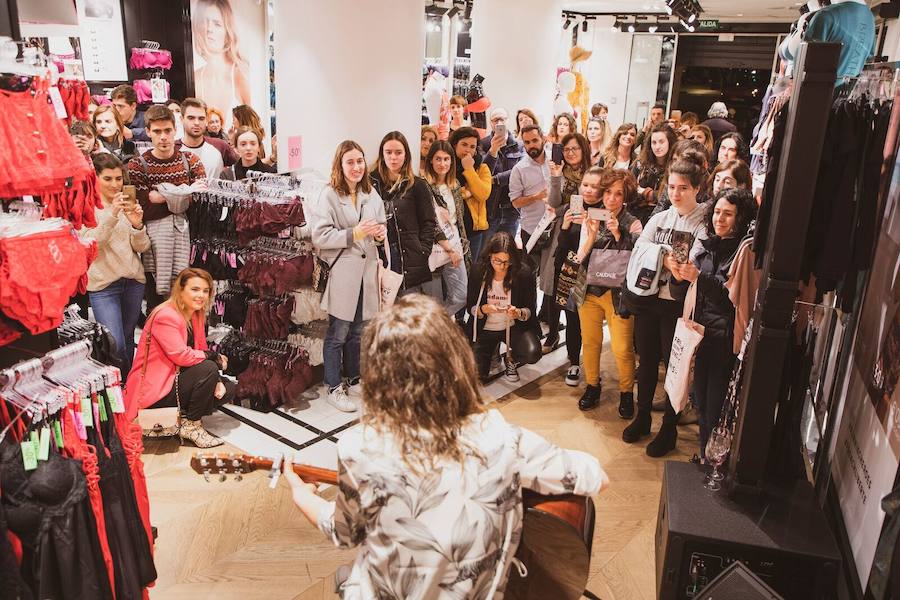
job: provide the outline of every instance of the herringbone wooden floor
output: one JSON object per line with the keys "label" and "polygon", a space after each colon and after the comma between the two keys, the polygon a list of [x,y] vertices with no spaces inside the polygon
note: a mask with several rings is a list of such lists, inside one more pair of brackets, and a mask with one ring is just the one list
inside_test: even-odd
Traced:
{"label": "herringbone wooden floor", "polygon": [[[249,600],[259,598],[275,600],[317,600],[334,598],[332,576],[338,566],[352,562],[354,552],[334,549],[296,510],[284,483],[271,491],[265,473],[252,473],[242,481],[206,482],[191,471],[187,461],[195,450],[170,441],[149,443],[145,450],[145,466],[149,485],[153,523],[160,530],[155,556],[160,579],[151,593],[152,600]],[[601,407],[587,414],[579,411],[576,404],[582,389],[564,386],[560,369],[497,402],[507,419],[537,432],[560,445],[593,453],[600,461],[612,480],[608,490],[596,498],[597,516],[588,589],[604,600],[654,600],[654,540],[663,462],[647,457],[643,450],[650,438],[634,446],[621,442],[621,431],[625,424],[616,414],[618,396],[611,353],[606,351],[603,363],[607,377]],[[679,427],[679,448],[668,459],[684,460],[697,451],[697,427]],[[654,432],[658,427],[662,413],[654,413]]]}

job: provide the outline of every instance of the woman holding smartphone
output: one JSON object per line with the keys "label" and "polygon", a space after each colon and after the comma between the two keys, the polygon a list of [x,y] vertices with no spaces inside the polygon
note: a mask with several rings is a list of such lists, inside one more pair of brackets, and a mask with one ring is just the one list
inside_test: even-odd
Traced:
{"label": "woman holding smartphone", "polygon": [[489,374],[490,363],[501,342],[509,340],[510,346],[506,363],[505,377],[512,382],[519,381],[518,364],[535,364],[541,357],[539,336],[540,330],[536,316],[536,280],[528,264],[523,261],[522,254],[512,237],[506,232],[498,232],[487,243],[469,281],[467,306],[475,319],[474,336],[474,351],[480,379],[485,382]]}
{"label": "woman holding smartphone", "polygon": [[[593,167],[583,177],[580,189],[584,204],[582,211],[568,210],[563,219],[564,244],[560,246],[561,251],[574,254],[574,261],[586,268],[594,251],[610,249],[630,251],[642,230],[640,222],[625,209],[625,198],[634,193],[636,186],[633,176],[626,171]],[[600,368],[604,323],[609,327],[613,351],[616,362],[620,395],[619,414],[623,419],[633,416],[633,392],[635,373],[635,357],[633,345],[633,319],[619,313],[619,289],[587,284],[582,290],[577,290],[572,301],[577,307],[582,331],[586,388],[578,403],[581,411],[591,410],[599,404],[602,388]],[[602,219],[591,218],[592,213]]]}
{"label": "woman holding smartphone", "polygon": [[[115,339],[123,374],[130,371],[134,355],[134,333],[141,311],[144,294],[145,276],[140,253],[150,249],[150,240],[143,222],[143,212],[136,200],[133,188],[124,185],[127,172],[120,161],[111,153],[100,153],[93,157],[99,192],[103,207],[95,211],[97,227],[82,230],[82,238],[97,241],[98,254],[88,271],[88,294],[95,319],[108,328]],[[128,195],[122,192],[125,187],[131,188]]]}
{"label": "woman holding smartphone", "polygon": [[362,147],[351,139],[339,143],[333,160],[330,183],[322,192],[312,211],[312,241],[320,251],[320,258],[331,268],[322,302],[323,307],[329,315],[329,323],[324,342],[324,381],[328,391],[328,402],[341,411],[352,412],[358,409],[360,386],[360,339],[365,323],[379,311],[381,296],[378,276],[379,250],[386,237],[385,208],[381,198],[372,187]]}
{"label": "woman holding smartphone", "polygon": [[[548,203],[559,215],[569,210],[572,196],[578,194],[584,175],[591,168],[589,143],[586,138],[580,134],[568,134],[562,139],[563,163],[550,162],[550,187]],[[561,240],[561,219],[557,219],[553,224],[554,232],[552,241],[546,252],[549,257],[547,262],[552,271],[545,268],[542,259],[541,282],[547,308],[547,319],[549,330],[541,351],[546,354],[554,349],[559,340],[561,306],[555,302],[556,286],[567,251],[561,252],[557,249]],[[566,384],[573,387],[579,384],[581,373],[581,348],[582,344],[581,329],[577,310],[566,310],[566,346],[570,365],[565,380]]]}
{"label": "woman holding smartphone", "polygon": [[[658,372],[660,360],[668,361],[677,320],[682,314],[687,285],[680,277],[678,266],[691,260],[695,242],[706,238],[706,207],[697,201],[705,176],[705,171],[693,161],[681,159],[670,165],[667,178],[667,192],[672,206],[650,218],[635,246],[631,261],[643,253],[663,252],[664,256],[658,279],[658,292],[654,295],[637,295],[626,286],[623,301],[625,308],[635,316],[634,333],[635,347],[640,358],[637,374],[638,390],[638,410],[634,420],[623,430],[623,441],[633,443],[650,434],[652,403],[659,377]],[[656,437],[646,448],[648,456],[661,457],[673,450],[677,441],[677,415],[671,405],[667,402],[662,425]]]}

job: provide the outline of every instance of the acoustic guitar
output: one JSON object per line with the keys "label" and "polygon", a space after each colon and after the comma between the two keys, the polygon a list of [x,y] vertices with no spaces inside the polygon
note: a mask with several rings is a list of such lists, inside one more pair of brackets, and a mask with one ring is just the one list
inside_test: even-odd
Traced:
{"label": "acoustic guitar", "polygon": [[[585,590],[588,576],[595,514],[592,498],[572,494],[544,495],[523,489],[524,527],[521,541],[515,556],[525,565],[528,575],[524,578],[519,576],[517,569],[511,568],[505,598],[519,600],[575,600],[582,597],[597,598]],[[209,481],[210,476],[216,476],[223,482],[230,473],[241,479],[244,474],[259,470],[268,471],[274,486],[280,466],[270,458],[238,454],[196,453],[191,460],[191,467]],[[294,472],[306,482],[337,485],[338,481],[337,471],[304,465],[293,465]]]}

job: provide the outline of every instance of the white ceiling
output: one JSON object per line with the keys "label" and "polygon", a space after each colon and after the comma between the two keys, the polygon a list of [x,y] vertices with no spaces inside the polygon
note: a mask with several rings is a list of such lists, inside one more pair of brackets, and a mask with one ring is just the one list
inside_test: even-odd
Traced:
{"label": "white ceiling", "polygon": [[[703,10],[702,17],[727,21],[764,22],[792,22],[799,16],[799,8],[804,2],[792,0],[699,0]],[[616,13],[656,12],[665,14],[663,0],[564,0],[562,9],[583,12]]]}

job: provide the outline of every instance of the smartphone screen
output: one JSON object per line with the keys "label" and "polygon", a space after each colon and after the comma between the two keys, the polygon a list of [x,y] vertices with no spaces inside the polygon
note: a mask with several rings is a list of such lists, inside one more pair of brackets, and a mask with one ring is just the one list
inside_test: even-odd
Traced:
{"label": "smartphone screen", "polygon": [[131,185],[124,185],[122,193],[125,198],[126,202],[132,205],[136,204],[136,190],[135,186]]}
{"label": "smartphone screen", "polygon": [[570,208],[573,214],[578,215],[582,213],[584,209],[583,201],[583,197],[577,194],[573,194],[570,198]]}
{"label": "smartphone screen", "polygon": [[559,165],[563,164],[563,149],[561,144],[553,144],[552,149],[551,159],[555,164]]}
{"label": "smartphone screen", "polygon": [[590,219],[597,220],[603,222],[608,221],[610,216],[610,210],[603,208],[588,208],[588,215]]}
{"label": "smartphone screen", "polygon": [[507,128],[505,124],[498,124],[494,129],[494,136],[499,138],[506,139],[507,135]]}

